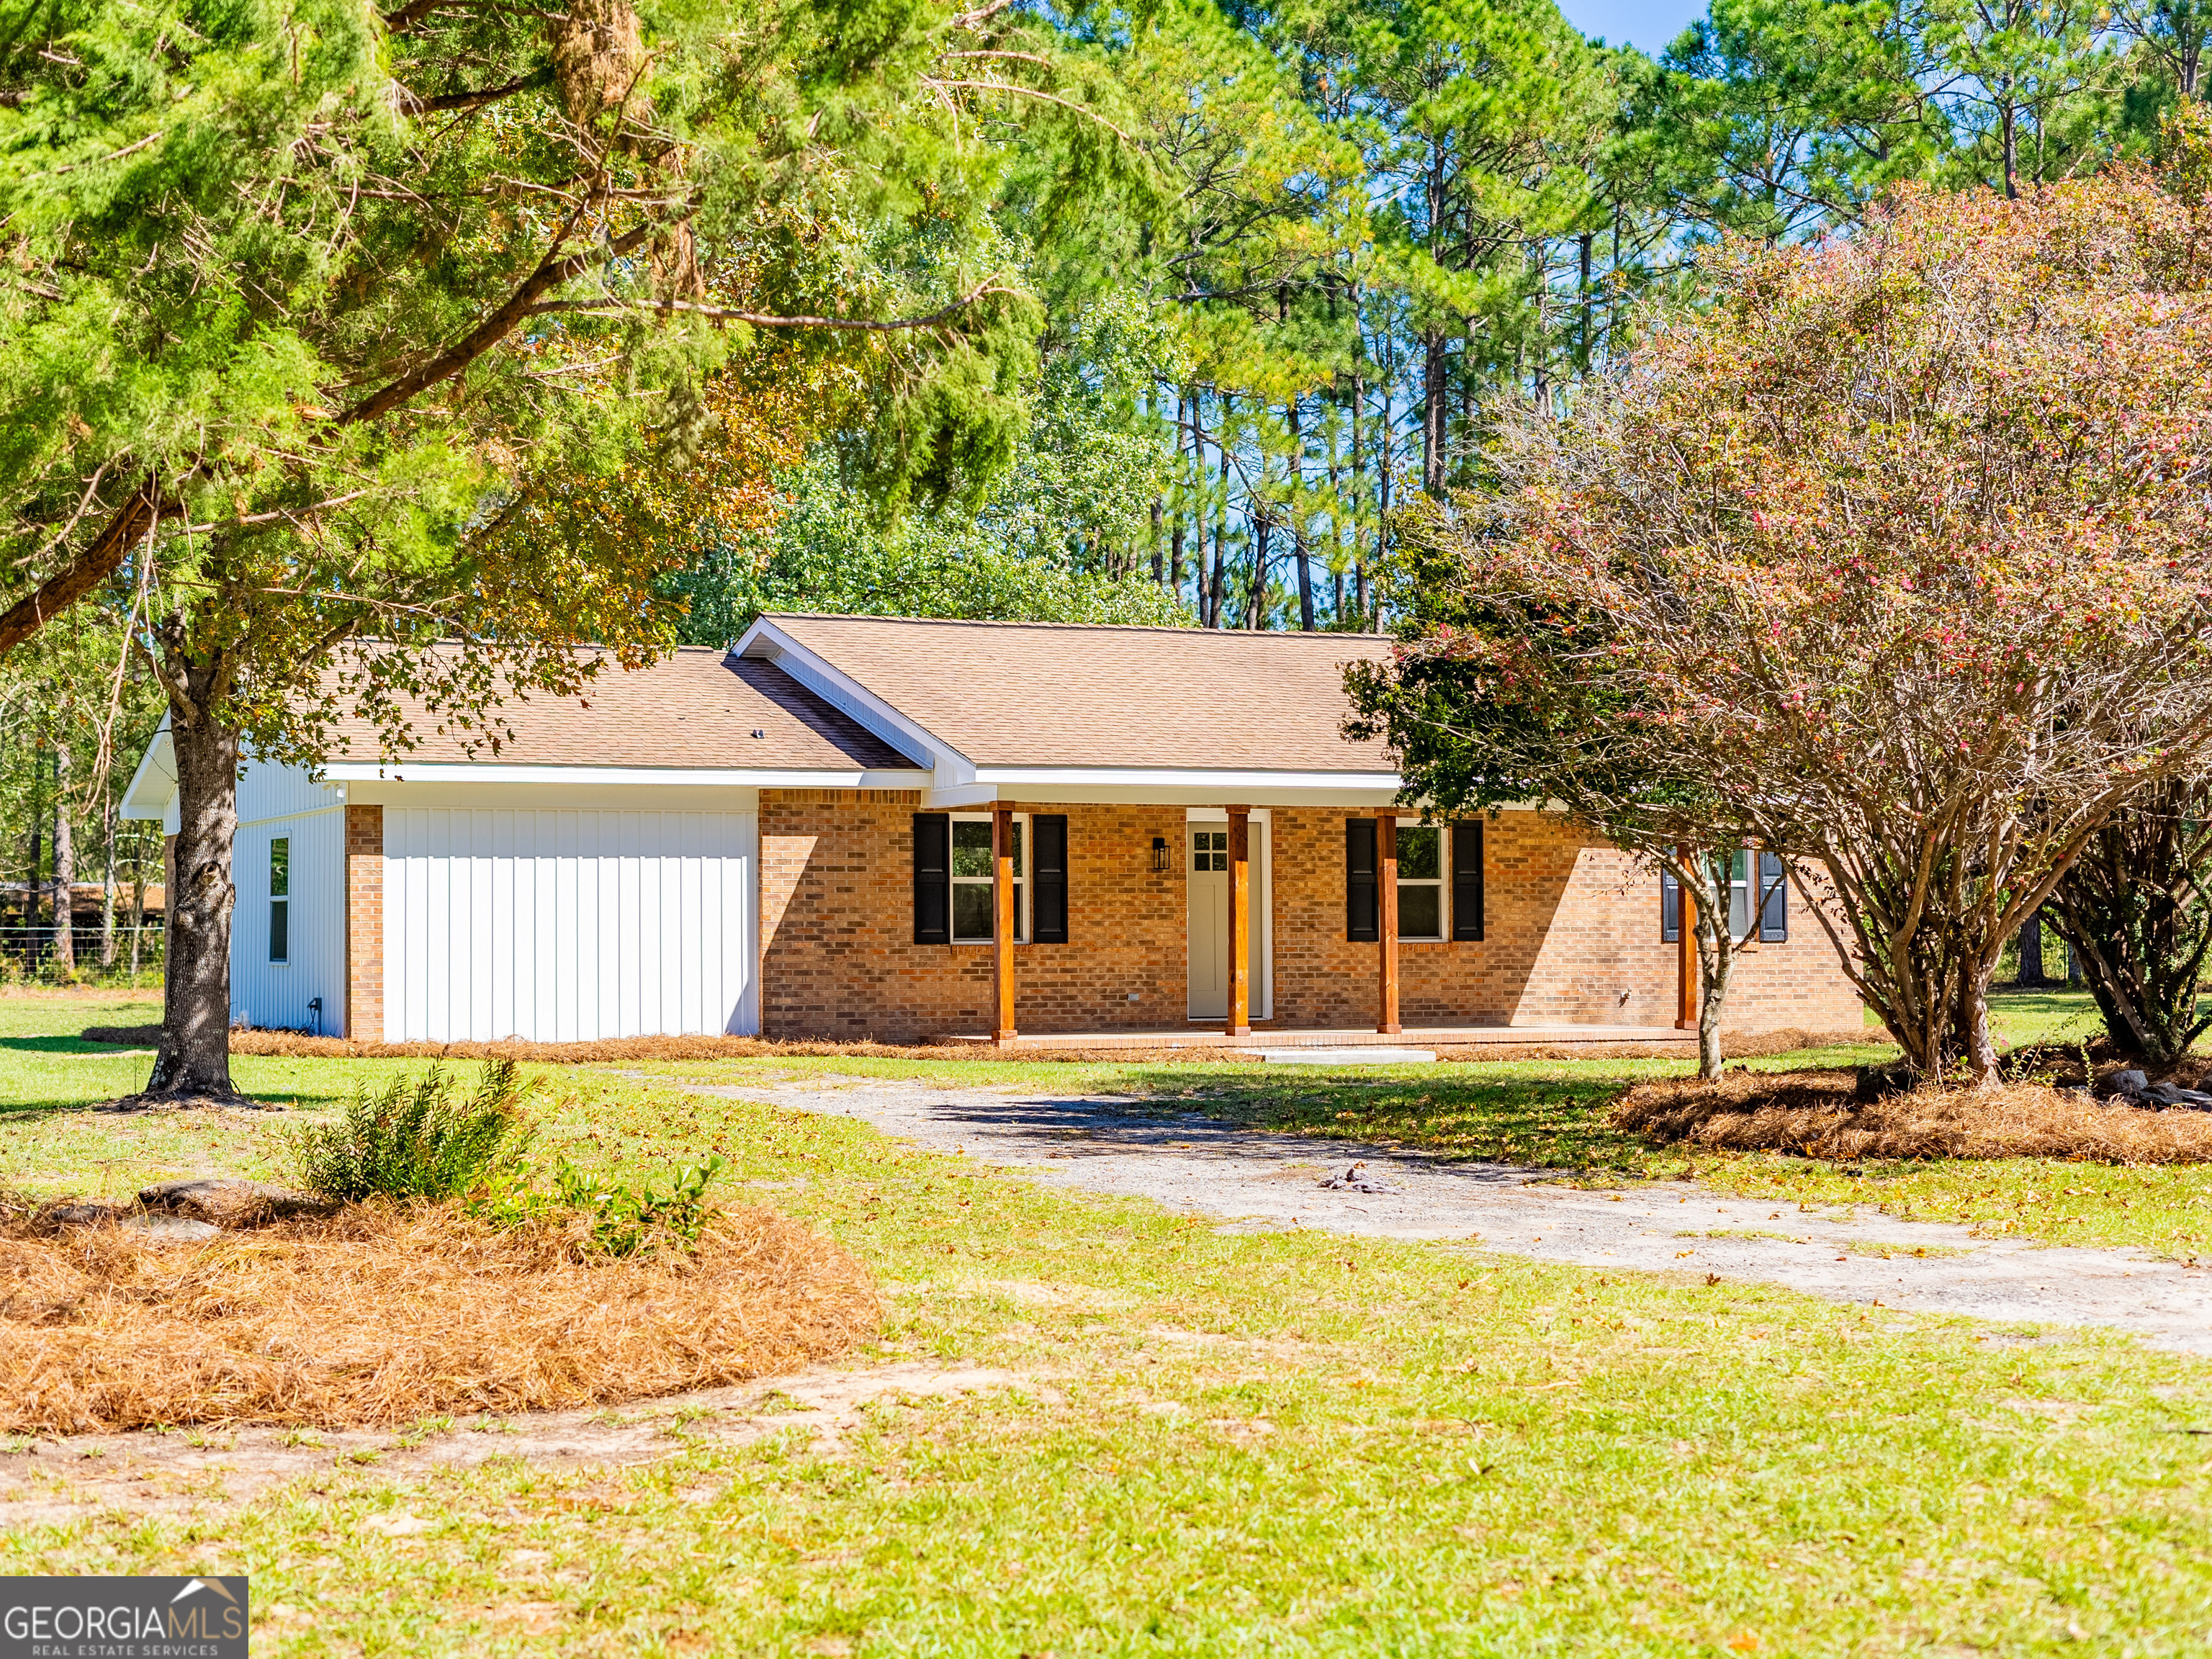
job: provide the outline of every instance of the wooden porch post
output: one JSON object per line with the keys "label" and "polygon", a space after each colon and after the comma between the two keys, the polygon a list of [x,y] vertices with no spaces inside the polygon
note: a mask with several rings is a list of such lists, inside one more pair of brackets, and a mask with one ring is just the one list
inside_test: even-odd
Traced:
{"label": "wooden porch post", "polygon": [[1395,808],[1382,809],[1377,813],[1376,854],[1379,966],[1377,1032],[1383,1034],[1401,1033],[1397,950],[1399,930]]}
{"label": "wooden porch post", "polygon": [[1016,1040],[1016,988],[1014,945],[1016,915],[1013,876],[1013,814],[1010,806],[1000,805],[994,810],[994,988],[995,1007],[993,1042],[1002,1044]]}
{"label": "wooden porch post", "polygon": [[1688,884],[1678,884],[1678,1009],[1675,1029],[1686,1030],[1698,1030],[1699,991],[1698,954],[1694,933],[1698,907]]}
{"label": "wooden porch post", "polygon": [[1250,1036],[1250,904],[1249,807],[1234,805],[1227,807],[1229,877],[1228,1003],[1224,1033],[1232,1038]]}

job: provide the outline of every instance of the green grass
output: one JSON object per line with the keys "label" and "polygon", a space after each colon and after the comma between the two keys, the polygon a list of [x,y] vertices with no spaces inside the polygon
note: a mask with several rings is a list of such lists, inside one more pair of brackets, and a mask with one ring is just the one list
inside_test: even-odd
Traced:
{"label": "green grass", "polygon": [[[1224,1231],[1146,1203],[1053,1193],[961,1158],[913,1152],[852,1121],[671,1092],[594,1072],[546,1068],[538,1107],[548,1152],[640,1172],[719,1152],[733,1161],[732,1195],[773,1204],[840,1237],[880,1275],[890,1315],[866,1359],[927,1359],[1006,1370],[1018,1386],[958,1398],[880,1403],[831,1451],[792,1431],[741,1449],[674,1440],[668,1460],[618,1474],[565,1471],[507,1458],[426,1478],[347,1461],[198,1522],[103,1514],[0,1534],[0,1573],[250,1571],[260,1655],[1542,1655],[2203,1654],[2212,1632],[2212,1366],[2095,1332],[1990,1345],[1988,1326],[1843,1308],[1771,1287],[1557,1267],[1448,1245]],[[1602,1076],[1586,1062],[1483,1071],[1486,1082],[1301,1075],[1259,1092],[1259,1068],[1085,1069],[1086,1085],[1235,1089],[1239,1110],[1317,1097],[1312,1115],[1425,1091],[1471,1135],[1588,1136]],[[27,1178],[52,1189],[97,1151],[122,1185],[181,1155],[213,1167],[264,1168],[283,1117],[194,1127],[63,1114],[50,1051],[5,1049],[0,1145]],[[397,1063],[240,1061],[273,1066],[309,1113]],[[985,1080],[1049,1085],[1076,1068],[1021,1073],[979,1061]],[[362,1523],[405,1511],[429,1531],[390,1539]]]}

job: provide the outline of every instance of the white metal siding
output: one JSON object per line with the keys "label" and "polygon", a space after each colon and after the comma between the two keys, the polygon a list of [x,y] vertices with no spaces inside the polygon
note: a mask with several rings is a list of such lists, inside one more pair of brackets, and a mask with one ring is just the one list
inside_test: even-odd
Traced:
{"label": "white metal siding", "polygon": [[243,767],[238,789],[237,814],[241,825],[272,818],[293,817],[343,805],[343,795],[336,787],[313,781],[305,768],[250,761]]}
{"label": "white metal siding", "polygon": [[[343,809],[331,809],[240,824],[234,844],[233,881],[236,895],[232,921],[232,1016],[260,1028],[320,1029],[325,1035],[341,1032],[344,1009],[345,939]],[[270,962],[270,843],[277,837],[289,838],[289,962]],[[322,1000],[319,1018],[307,1006],[315,998]]]}
{"label": "white metal siding", "polygon": [[388,1041],[489,1041],[508,1036],[562,1042],[650,1034],[751,1033],[759,1028],[754,983],[757,813],[386,807],[384,813],[385,1020]]}

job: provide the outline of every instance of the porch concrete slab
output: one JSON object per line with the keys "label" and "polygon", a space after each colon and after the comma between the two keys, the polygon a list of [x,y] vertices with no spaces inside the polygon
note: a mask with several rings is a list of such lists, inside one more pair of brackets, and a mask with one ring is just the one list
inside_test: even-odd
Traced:
{"label": "porch concrete slab", "polygon": [[1261,1061],[1328,1066],[1364,1065],[1374,1066],[1435,1062],[1437,1053],[1427,1048],[1376,1047],[1364,1048],[1263,1048],[1252,1051]]}
{"label": "porch concrete slab", "polygon": [[[1114,1030],[1088,1032],[1024,1034],[1008,1047],[1016,1052],[1127,1048],[1149,1050],[1182,1048],[1249,1051],[1297,1048],[1395,1048],[1413,1042],[1449,1048],[1650,1045],[1657,1049],[1695,1044],[1695,1034],[1668,1027],[1551,1024],[1407,1028],[1393,1034],[1358,1028],[1295,1030],[1256,1026],[1249,1036],[1231,1038],[1217,1027],[1189,1026],[1170,1030]],[[969,1032],[939,1035],[932,1041],[945,1046],[990,1043],[991,1037]]]}
{"label": "porch concrete slab", "polygon": [[[1903,1221],[1864,1206],[1805,1207],[1737,1197],[1679,1181],[1607,1191],[1556,1184],[1558,1173],[1481,1161],[1439,1161],[1383,1147],[1248,1128],[1161,1102],[1114,1096],[938,1086],[920,1081],[822,1076],[805,1085],[722,1086],[629,1074],[661,1087],[857,1118],[919,1146],[1018,1169],[1047,1185],[1149,1199],[1238,1231],[1311,1227],[1351,1235],[1455,1242],[1462,1248],[1614,1270],[1771,1282],[1848,1304],[1996,1321],[2116,1328],[2155,1346],[2212,1357],[2212,1269],[2155,1258],[2138,1250],[2050,1247],[1980,1237],[1964,1225]],[[1994,1331],[1984,1340],[2000,1344],[2029,1339]]]}

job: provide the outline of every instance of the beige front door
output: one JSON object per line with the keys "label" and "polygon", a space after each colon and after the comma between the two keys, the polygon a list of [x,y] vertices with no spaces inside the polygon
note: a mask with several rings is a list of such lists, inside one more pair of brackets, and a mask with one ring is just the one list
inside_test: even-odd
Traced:
{"label": "beige front door", "polygon": [[1196,823],[1187,828],[1188,1016],[1191,1019],[1225,1019],[1228,1002],[1228,913],[1229,906],[1228,833],[1225,824]]}

